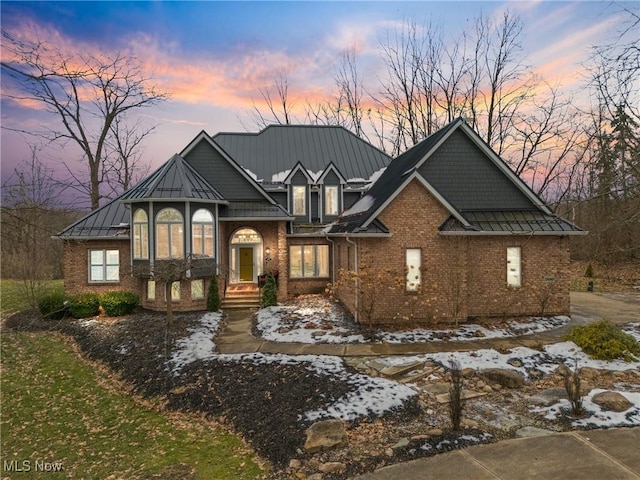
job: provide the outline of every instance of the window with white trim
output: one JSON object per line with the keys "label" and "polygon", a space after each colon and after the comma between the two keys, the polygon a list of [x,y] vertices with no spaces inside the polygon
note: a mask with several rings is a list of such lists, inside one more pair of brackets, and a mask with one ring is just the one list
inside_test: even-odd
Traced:
{"label": "window with white trim", "polygon": [[521,247],[507,247],[507,285],[510,287],[521,287]]}
{"label": "window with white trim", "polygon": [[119,283],[119,250],[112,250],[102,249],[100,250],[89,250],[89,282],[94,283]]}
{"label": "window with white trim", "polygon": [[148,228],[148,217],[146,212],[142,209],[137,209],[133,216],[133,259],[149,259]]}
{"label": "window with white trim", "polygon": [[324,205],[325,215],[338,215],[338,197],[339,191],[338,186],[325,186],[324,189],[325,194],[324,197]]}
{"label": "window with white trim", "polygon": [[306,213],[306,186],[292,186],[293,206],[293,215],[298,216],[304,216]]}
{"label": "window with white trim", "polygon": [[184,256],[183,243],[183,235],[184,227],[182,214],[177,210],[173,208],[164,208],[157,213],[156,220],[156,258],[160,259],[177,258],[181,258]]}
{"label": "window with white trim", "polygon": [[323,278],[329,276],[329,249],[328,245],[294,245],[289,247],[290,257],[290,278]]}
{"label": "window with white trim", "polygon": [[418,291],[421,285],[421,273],[422,262],[421,249],[417,248],[408,248],[406,251],[406,290],[410,292]]}
{"label": "window with white trim", "polygon": [[213,216],[209,210],[205,209],[198,209],[192,217],[192,253],[197,256],[210,257],[214,257],[214,233]]}

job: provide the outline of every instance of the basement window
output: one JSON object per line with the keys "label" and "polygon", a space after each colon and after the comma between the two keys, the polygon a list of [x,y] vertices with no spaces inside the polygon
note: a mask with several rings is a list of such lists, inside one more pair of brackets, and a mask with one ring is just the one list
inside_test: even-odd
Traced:
{"label": "basement window", "polygon": [[507,247],[507,286],[517,288],[521,287],[521,247]]}

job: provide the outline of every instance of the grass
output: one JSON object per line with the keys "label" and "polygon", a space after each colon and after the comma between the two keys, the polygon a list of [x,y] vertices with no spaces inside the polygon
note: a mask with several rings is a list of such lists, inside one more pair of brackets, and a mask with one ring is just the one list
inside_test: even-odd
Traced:
{"label": "grass", "polygon": [[[146,406],[119,392],[113,380],[78,357],[70,341],[57,334],[3,332],[1,340],[2,373],[1,382],[1,467],[3,476],[7,474],[5,462],[30,462],[31,471],[14,477],[53,479],[61,478],[204,479],[245,479],[264,478],[253,454],[238,437],[202,419],[182,414],[162,414],[159,409]],[[35,472],[35,461],[62,463],[62,473]]]}
{"label": "grass", "polygon": [[[0,282],[0,318],[5,318],[11,314],[31,307],[24,283],[18,280],[2,279]],[[63,279],[53,280],[42,281],[40,288],[40,295],[56,291],[63,292]]]}

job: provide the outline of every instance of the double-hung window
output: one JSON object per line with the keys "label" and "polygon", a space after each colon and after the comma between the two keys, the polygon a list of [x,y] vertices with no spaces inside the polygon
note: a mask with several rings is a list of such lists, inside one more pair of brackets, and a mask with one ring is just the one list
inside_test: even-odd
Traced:
{"label": "double-hung window", "polygon": [[183,258],[183,231],[184,227],[182,214],[177,210],[173,208],[165,208],[158,213],[156,217],[156,258],[160,259]]}
{"label": "double-hung window", "polygon": [[89,250],[89,282],[94,283],[115,283],[119,282],[119,250],[114,250],[101,249],[99,250]]}
{"label": "double-hung window", "polygon": [[329,276],[329,247],[326,245],[294,245],[289,248],[290,256],[290,278],[321,278]]}
{"label": "double-hung window", "polygon": [[293,206],[293,215],[298,216],[302,216],[306,215],[306,186],[292,186]]}
{"label": "double-hung window", "polygon": [[133,259],[149,259],[148,229],[148,217],[146,212],[141,209],[137,209],[134,214],[133,219]]}
{"label": "double-hung window", "polygon": [[209,210],[203,209],[198,209],[194,214],[192,218],[192,253],[197,256],[210,257],[214,257],[214,235],[213,216]]}
{"label": "double-hung window", "polygon": [[324,203],[325,215],[330,216],[338,215],[338,195],[339,191],[338,186],[325,186],[324,189],[325,194],[324,197]]}

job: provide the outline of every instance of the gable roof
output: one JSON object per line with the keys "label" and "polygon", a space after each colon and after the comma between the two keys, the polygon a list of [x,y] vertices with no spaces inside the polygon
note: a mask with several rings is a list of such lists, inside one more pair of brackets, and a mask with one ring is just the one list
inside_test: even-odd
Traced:
{"label": "gable roof", "polygon": [[307,183],[314,183],[315,180],[304,167],[299,160],[295,165],[289,172],[284,179],[283,183],[287,184],[291,183],[293,178],[297,172],[301,172],[305,177],[307,179]]}
{"label": "gable roof", "polygon": [[333,162],[344,179],[369,179],[373,174],[386,166],[392,160],[385,153],[340,126],[298,125],[271,125],[257,133],[218,133],[212,139],[219,145],[244,168],[250,171],[265,182],[281,181],[297,162],[301,162],[306,169],[317,174],[324,171],[329,163]]}
{"label": "gable roof", "polygon": [[179,155],[175,154],[166,163],[137,185],[126,192],[120,199],[124,202],[131,202],[147,199],[157,201],[167,200],[171,201],[188,200],[196,200],[214,203],[227,203],[220,193],[213,187]]}
{"label": "gable roof", "polygon": [[[482,230],[487,223],[479,222],[475,225],[471,223],[478,220],[471,212],[478,209],[489,212],[526,211],[537,212],[545,217],[544,222],[550,222],[555,217],[542,201],[479,136],[462,118],[458,118],[393,160],[381,176],[363,197],[337,219],[329,233],[366,233],[369,226],[397,195],[413,180],[418,180],[451,214],[449,226],[445,230],[450,232]],[[576,232],[581,231],[567,222],[561,227],[553,228],[557,232]],[[538,224],[529,223],[526,232],[531,233]],[[455,147],[461,145],[466,150],[457,152]],[[521,232],[517,227],[512,233]]]}

